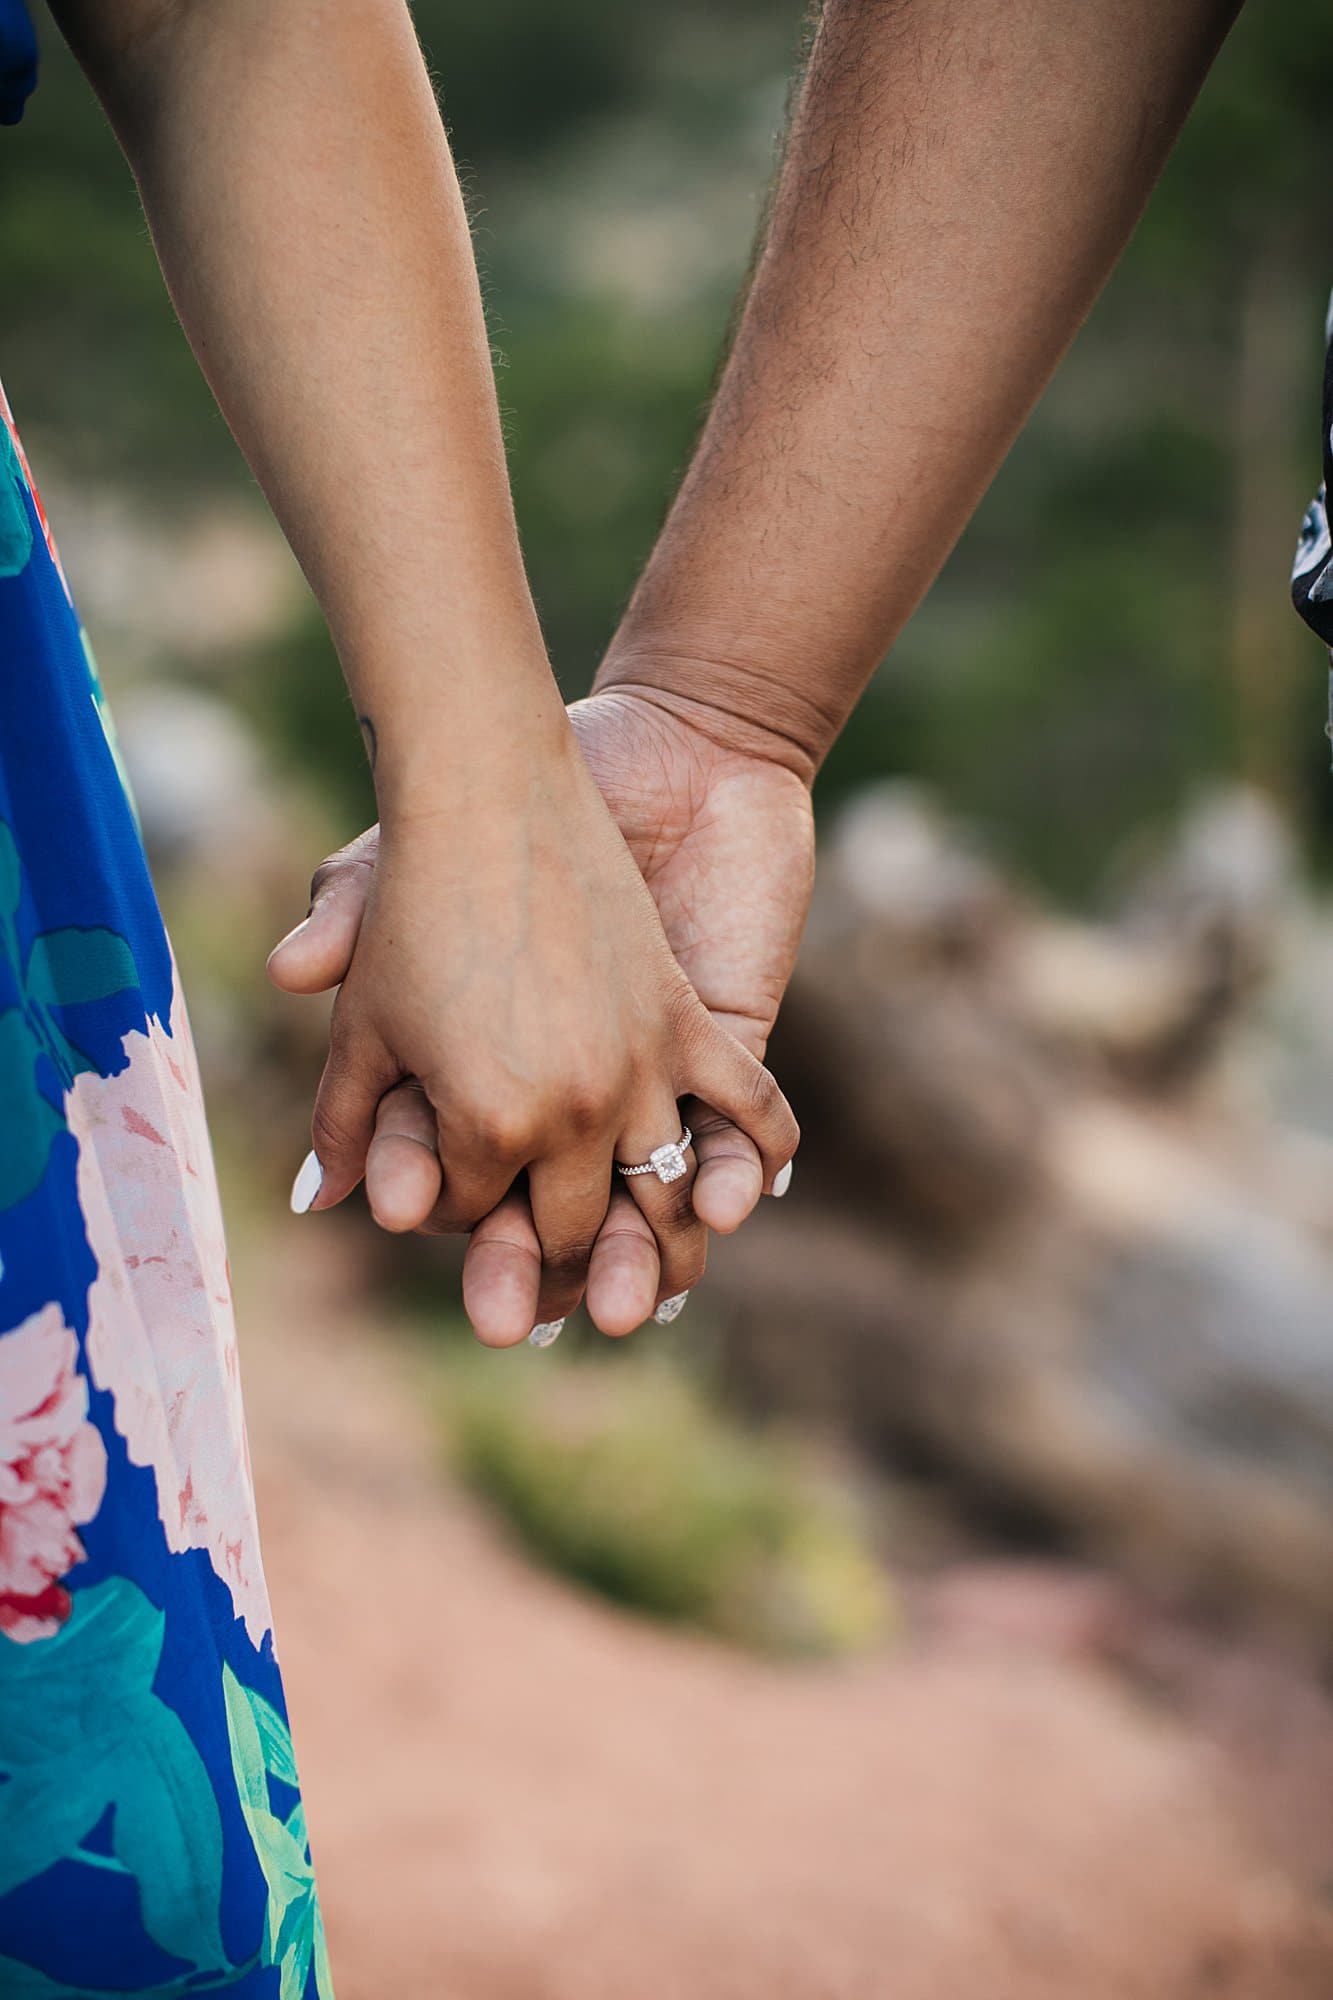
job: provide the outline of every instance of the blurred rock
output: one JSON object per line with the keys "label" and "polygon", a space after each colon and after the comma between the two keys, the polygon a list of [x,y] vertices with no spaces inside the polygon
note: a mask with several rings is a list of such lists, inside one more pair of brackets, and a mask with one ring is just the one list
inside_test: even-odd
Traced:
{"label": "blurred rock", "polygon": [[48,470],[42,483],[52,519],[58,523],[62,556],[77,586],[80,610],[113,685],[123,684],[134,672],[157,672],[164,656],[179,668],[214,663],[219,654],[264,644],[286,629],[306,594],[299,570],[271,516],[259,506],[214,502],[167,520],[141,504],[130,504],[120,489],[63,481]]}
{"label": "blurred rock", "polygon": [[171,868],[203,863],[216,854],[227,854],[243,866],[275,844],[281,825],[272,803],[274,788],[263,752],[233,705],[215,696],[179,683],[155,679],[132,686],[116,701],[117,730],[147,845],[155,858]]}
{"label": "blurred rock", "polygon": [[1012,891],[915,790],[884,787],[856,804],[829,841],[810,934],[771,1055],[803,1124],[794,1194],[715,1252],[711,1290],[725,1297],[729,1369],[741,1395],[840,1433],[871,1458],[929,1475],[1010,1533],[1088,1550],[1159,1586],[1221,1607],[1280,1615],[1333,1640],[1333,1148],[1276,1126],[1235,1083],[1235,1059],[1294,905],[1287,842],[1267,807],[1241,793],[1202,802],[1171,851],[1126,888],[1118,921],[1098,927],[1052,918]]}

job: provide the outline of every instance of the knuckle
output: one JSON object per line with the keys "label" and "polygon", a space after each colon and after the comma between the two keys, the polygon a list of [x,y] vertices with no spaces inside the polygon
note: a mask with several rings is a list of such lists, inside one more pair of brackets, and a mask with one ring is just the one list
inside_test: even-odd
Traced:
{"label": "knuckle", "polygon": [[770,1072],[761,1065],[755,1064],[749,1071],[745,1086],[745,1097],[748,1109],[757,1117],[767,1121],[773,1119],[780,1113],[784,1101],[776,1083]]}
{"label": "knuckle", "polygon": [[353,1123],[341,1110],[324,1099],[319,1099],[314,1108],[311,1127],[313,1147],[320,1160],[326,1164],[350,1151],[357,1140]]}
{"label": "knuckle", "polygon": [[510,1160],[527,1158],[531,1152],[532,1122],[521,1104],[513,1100],[492,1100],[484,1106],[477,1107],[466,1122],[473,1145],[485,1155]]}
{"label": "knuckle", "polygon": [[335,1000],[330,1021],[330,1046],[322,1088],[323,1095],[353,1097],[365,1095],[377,1102],[384,1093],[403,1080],[402,1068],[392,1056],[362,1000],[344,985]]}
{"label": "knuckle", "polygon": [[312,875],[310,886],[310,899],[313,904],[325,893],[352,877],[357,869],[373,871],[377,861],[378,839],[378,828],[373,826],[321,862]]}
{"label": "knuckle", "polygon": [[567,1132],[580,1139],[589,1139],[606,1129],[611,1120],[618,1092],[604,1081],[590,1076],[578,1076],[566,1083],[561,1095],[561,1121]]}
{"label": "knuckle", "polygon": [[310,900],[312,905],[318,902],[340,885],[349,869],[354,865],[340,854],[328,857],[315,871],[310,880]]}
{"label": "knuckle", "polygon": [[666,1021],[670,1042],[691,1052],[701,1045],[709,1025],[709,1019],[696,993],[683,978],[666,999]]}
{"label": "knuckle", "polygon": [[763,1132],[765,1139],[774,1144],[781,1144],[786,1140],[794,1124],[785,1098],[771,1073],[758,1063],[747,1067],[739,1092],[741,1107],[746,1119]]}
{"label": "knuckle", "polygon": [[338,857],[328,857],[317,867],[310,878],[309,889],[309,898],[311,905],[318,901],[322,892],[328,887],[335,878],[339,870]]}

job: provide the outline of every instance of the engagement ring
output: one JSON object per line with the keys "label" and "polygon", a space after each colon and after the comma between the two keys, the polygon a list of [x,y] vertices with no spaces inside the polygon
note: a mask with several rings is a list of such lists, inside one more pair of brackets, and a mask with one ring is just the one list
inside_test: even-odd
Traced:
{"label": "engagement ring", "polygon": [[665,1185],[685,1176],[690,1171],[685,1155],[692,1142],[692,1133],[686,1125],[677,1141],[659,1146],[651,1153],[647,1162],[634,1165],[616,1164],[616,1171],[623,1176],[630,1177],[652,1173]]}

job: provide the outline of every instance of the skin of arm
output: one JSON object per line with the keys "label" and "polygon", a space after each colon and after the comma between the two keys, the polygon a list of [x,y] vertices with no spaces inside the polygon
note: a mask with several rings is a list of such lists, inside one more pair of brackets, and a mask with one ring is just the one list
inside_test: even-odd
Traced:
{"label": "skin of arm", "polygon": [[170,292],[205,376],[313,586],[340,652],[359,717],[372,717],[383,820],[438,810],[442,776],[452,777],[513,730],[523,743],[561,743],[561,709],[523,571],[510,498],[485,325],[463,203],[428,77],[401,0],[209,0],[56,0],[55,14],[99,92],[132,165]]}
{"label": "skin of arm", "polygon": [[[697,452],[590,697],[572,711],[583,752],[653,894],[674,953],[712,1014],[762,1055],[796,955],[814,872],[809,782],[872,672],[934,577],[1120,253],[1238,6],[1238,0],[1121,0],[1098,8],[1059,0],[826,0],[734,342]],[[736,1228],[765,1184],[754,1149],[724,1116],[698,1110],[692,1120],[703,1137],[696,1203],[714,1228]],[[366,869],[334,860],[324,899],[295,952],[294,978],[332,984],[352,947]],[[645,1318],[657,1294],[653,1244],[629,1219],[616,1257],[626,1317]],[[480,1256],[493,1229],[516,1259],[533,1226],[512,1200],[475,1234],[468,1260],[474,1287],[489,1281],[496,1253]],[[374,834],[358,845],[358,861],[374,859]]]}
{"label": "skin of arm", "polygon": [[[579,754],[548,664],[518,549],[480,295],[462,201],[437,108],[404,0],[57,0],[53,11],[101,97],[134,170],[168,286],[206,377],[292,543],[328,619],[373,759],[383,836],[357,949],[340,991],[313,1130],[324,1179],[315,1206],[339,1201],[360,1179],[385,1094],[408,1075],[429,1110],[439,1156],[390,1129],[385,1146],[408,1149],[411,1198],[381,1216],[391,1226],[471,1227],[526,1169],[546,1266],[544,1305],[551,1317],[577,1298],[610,1192],[612,1155],[636,1161],[678,1131],[676,1098],[701,1087],[720,1092],[762,1145],[773,1174],[796,1145],[791,1114],[756,1061],[711,1022],[670,955],[652,902]],[[683,1283],[702,1266],[703,1228],[650,1177],[632,1185]],[[506,1306],[483,1331],[502,1345],[527,1334]]]}
{"label": "skin of arm", "polygon": [[1059,0],[828,0],[813,46],[763,242],[726,365],[692,464],[596,683],[658,691],[730,745],[757,747],[810,778],[887,649],[934,578],[1124,247],[1240,0],[1119,0],[1096,7]]}

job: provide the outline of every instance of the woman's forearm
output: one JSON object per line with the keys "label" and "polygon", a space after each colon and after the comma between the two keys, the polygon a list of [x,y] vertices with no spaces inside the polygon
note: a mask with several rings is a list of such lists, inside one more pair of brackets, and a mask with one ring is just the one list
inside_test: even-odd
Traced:
{"label": "woman's forearm", "polygon": [[59,0],[55,11],[103,98],[134,169],[169,287],[203,370],[305,569],[327,616],[373,751],[383,812],[426,810],[452,777],[469,786],[489,779],[490,752],[512,758],[516,738],[558,737],[564,724],[522,567],[510,499],[486,333],[466,218],[441,121],[404,0],[211,0],[205,5],[142,0]]}
{"label": "woman's forearm", "polygon": [[1119,0],[1112,7],[1031,0],[827,0],[761,254],[732,351],[694,461],[599,679],[599,686],[647,681],[767,733],[794,767],[808,772],[823,757],[877,663],[930,584],[1124,245],[1239,0]]}
{"label": "woman's forearm", "polygon": [[[130,156],[178,310],[220,404],[278,513],[326,611],[375,759],[383,835],[355,951],[341,981],[298,1206],[331,1207],[358,1185],[375,1143],[413,1159],[411,1200],[382,1214],[387,1226],[473,1231],[524,1176],[536,1241],[517,1249],[524,1277],[494,1286],[478,1331],[504,1345],[572,1309],[584,1290],[618,1162],[638,1165],[679,1132],[678,1100],[696,1095],[752,1137],[770,1186],[798,1138],[789,1109],[757,1060],[709,1016],[670,952],[649,892],[579,753],[545,656],[518,549],[476,273],[459,190],[404,0],[55,0]],[[660,1195],[656,1173],[630,1183],[656,1245],[659,1297],[689,1289],[702,1270],[705,1231],[684,1202]]]}

